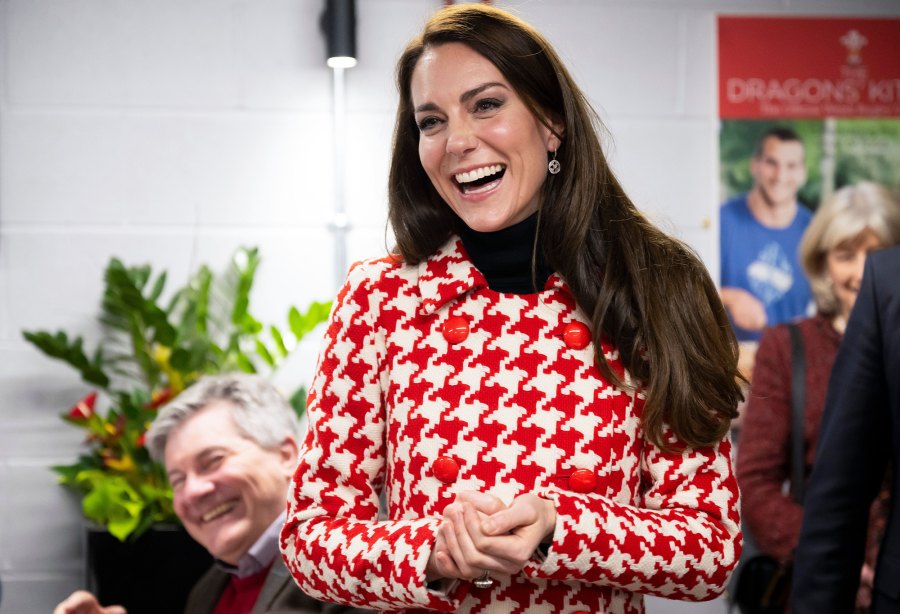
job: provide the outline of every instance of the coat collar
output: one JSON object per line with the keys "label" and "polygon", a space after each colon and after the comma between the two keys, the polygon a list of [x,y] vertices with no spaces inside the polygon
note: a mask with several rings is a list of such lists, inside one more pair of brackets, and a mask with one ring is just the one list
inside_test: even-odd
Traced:
{"label": "coat collar", "polygon": [[[435,253],[418,265],[418,288],[422,303],[421,310],[425,315],[432,314],[448,303],[470,292],[488,288],[487,281],[481,272],[475,267],[458,236],[453,236]],[[571,294],[568,286],[559,274],[553,273],[545,284],[545,290],[559,289]]]}

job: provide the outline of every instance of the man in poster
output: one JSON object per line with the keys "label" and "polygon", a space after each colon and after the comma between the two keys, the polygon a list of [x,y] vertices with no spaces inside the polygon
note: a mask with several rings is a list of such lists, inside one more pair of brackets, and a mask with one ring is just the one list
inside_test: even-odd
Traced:
{"label": "man in poster", "polygon": [[721,297],[731,319],[738,341],[758,341],[764,327],[806,315],[812,302],[811,291],[798,260],[797,248],[812,215],[807,208],[799,204],[796,196],[806,180],[804,145],[795,131],[785,127],[774,127],[762,135],[751,162],[751,173],[755,183],[749,192],[731,199],[722,206],[720,215]]}

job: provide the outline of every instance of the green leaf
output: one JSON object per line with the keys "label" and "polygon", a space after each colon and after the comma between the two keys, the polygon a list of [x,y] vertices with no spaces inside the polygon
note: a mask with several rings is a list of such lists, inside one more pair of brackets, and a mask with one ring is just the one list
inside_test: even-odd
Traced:
{"label": "green leaf", "polygon": [[89,361],[83,350],[83,337],[77,337],[70,343],[65,332],[61,331],[51,334],[45,331],[23,331],[23,337],[38,348],[47,356],[67,363],[78,371],[85,382],[104,388],[108,386],[110,381],[103,368],[103,357],[100,347],[96,350],[93,361]]}
{"label": "green leaf", "polygon": [[237,286],[231,320],[234,325],[241,327],[248,319],[249,299],[259,261],[258,250],[254,248],[241,248],[233,259],[233,265],[238,274]]}
{"label": "green leaf", "polygon": [[269,330],[271,336],[275,344],[279,356],[283,358],[287,356],[289,352],[284,342],[283,336],[278,328],[274,325],[270,325]]}
{"label": "green leaf", "polygon": [[143,416],[142,408],[151,400],[146,391],[136,389],[129,395],[124,394],[120,395],[119,407],[122,413],[128,421],[135,422],[139,422]]}
{"label": "green leaf", "polygon": [[305,387],[301,386],[290,396],[289,402],[297,414],[298,418],[302,417],[306,410],[307,392]]}
{"label": "green leaf", "polygon": [[241,370],[247,373],[255,373],[257,372],[256,368],[252,362],[244,353],[239,351],[236,355],[236,360],[238,365]]}
{"label": "green leaf", "polygon": [[146,380],[151,387],[155,386],[158,380],[159,368],[150,354],[151,350],[147,337],[147,333],[141,318],[136,316],[131,318],[130,327],[130,335],[133,351],[133,356],[136,363],[140,368]]}
{"label": "green leaf", "polygon": [[150,293],[147,297],[147,300],[155,304],[158,300],[162,293],[165,285],[167,276],[167,272],[163,271],[158,277]]}
{"label": "green leaf", "polygon": [[170,366],[181,374],[186,376],[195,371],[209,371],[211,367],[217,366],[217,358],[208,339],[198,338],[185,345],[174,350],[169,359]]}
{"label": "green leaf", "polygon": [[135,267],[126,270],[129,276],[133,281],[136,288],[140,291],[142,291],[151,277],[152,271],[150,265],[143,265]]}
{"label": "green leaf", "polygon": [[141,513],[143,509],[143,505],[139,503],[123,505],[118,513],[113,517],[109,518],[106,524],[107,528],[111,534],[123,542],[137,529],[141,522]]}
{"label": "green leaf", "polygon": [[197,274],[196,283],[197,288],[196,299],[197,321],[197,331],[200,333],[206,333],[208,329],[210,290],[213,278],[212,274],[206,266],[203,266]]}
{"label": "green leaf", "polygon": [[84,462],[80,462],[70,465],[60,465],[52,466],[51,469],[59,475],[59,483],[69,486],[75,486],[78,484],[77,477],[82,471],[86,470],[90,466]]}
{"label": "green leaf", "polygon": [[245,335],[249,335],[254,336],[259,334],[264,328],[262,324],[248,313],[246,313],[241,324],[241,329]]}
{"label": "green leaf", "polygon": [[176,329],[169,323],[166,312],[154,305],[147,305],[146,316],[148,324],[154,329],[153,341],[168,347],[173,346],[176,336]]}
{"label": "green leaf", "polygon": [[327,320],[331,307],[331,302],[312,302],[306,312],[301,314],[297,308],[292,306],[289,311],[288,316],[289,324],[292,332],[298,342],[302,340],[304,336],[313,330],[321,323]]}
{"label": "green leaf", "polygon": [[191,354],[187,348],[180,347],[173,350],[169,358],[169,363],[172,368],[183,373],[190,369],[191,359]]}
{"label": "green leaf", "polygon": [[293,334],[297,340],[301,339],[305,333],[303,330],[303,318],[296,306],[291,306],[288,315],[289,326]]}
{"label": "green leaf", "polygon": [[257,339],[255,343],[257,353],[269,367],[274,367],[276,363],[272,355],[268,349],[261,340]]}
{"label": "green leaf", "polygon": [[211,366],[217,367],[220,366],[216,354],[214,345],[207,339],[197,339],[195,343],[191,348],[191,359],[189,365],[191,371],[198,371],[207,372]]}
{"label": "green leaf", "polygon": [[121,476],[110,476],[98,471],[87,471],[82,473],[81,479],[93,483],[93,488],[85,496],[82,501],[82,510],[86,517],[106,526],[111,533],[123,542],[138,526],[145,504],[137,491]]}
{"label": "green leaf", "polygon": [[138,313],[143,313],[144,300],[139,287],[134,278],[136,274],[133,268],[130,272],[118,259],[113,259],[108,267],[105,277],[110,304],[113,308],[113,312],[123,312],[128,316],[131,312]]}

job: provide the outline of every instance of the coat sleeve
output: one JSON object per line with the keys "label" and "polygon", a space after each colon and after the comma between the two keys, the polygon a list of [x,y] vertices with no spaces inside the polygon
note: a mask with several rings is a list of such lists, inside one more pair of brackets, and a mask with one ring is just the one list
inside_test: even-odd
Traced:
{"label": "coat sleeve", "polygon": [[308,402],[309,428],[289,493],[287,519],[281,534],[281,549],[289,570],[302,590],[315,598],[354,606],[388,610],[418,607],[450,611],[455,608],[455,602],[425,586],[425,569],[440,518],[432,517],[390,521],[379,520],[379,499],[385,479],[386,450],[382,379],[384,340],[376,319],[388,298],[376,281],[387,263],[371,263],[354,267],[340,291],[332,311]]}
{"label": "coat sleeve", "polygon": [[757,354],[750,396],[737,449],[737,476],[742,494],[742,509],[745,525],[762,551],[780,560],[789,558],[799,538],[802,509],[782,487],[791,474],[791,382],[790,340],[786,327],[780,326],[765,330]]}
{"label": "coat sleeve", "polygon": [[890,425],[887,371],[884,339],[896,334],[900,321],[900,297],[895,288],[892,297],[886,288],[882,297],[878,284],[896,271],[896,261],[883,261],[885,268],[880,273],[877,265],[879,252],[868,257],[861,287],[832,371],[815,461],[804,501],[805,511],[795,559],[792,610],[795,614],[820,614],[852,611],[859,581],[859,570],[863,561],[870,505],[878,490],[884,475],[890,443]]}
{"label": "coat sleeve", "polygon": [[723,591],[740,554],[741,543],[738,488],[732,467],[730,438],[726,438],[713,447],[688,449],[670,433],[671,452],[645,442],[640,463],[644,492],[635,504],[629,505],[595,494],[579,494],[552,488],[541,494],[555,501],[558,516],[551,546],[543,560],[530,562],[524,571],[534,577],[599,584],[668,598],[697,601],[712,599]]}

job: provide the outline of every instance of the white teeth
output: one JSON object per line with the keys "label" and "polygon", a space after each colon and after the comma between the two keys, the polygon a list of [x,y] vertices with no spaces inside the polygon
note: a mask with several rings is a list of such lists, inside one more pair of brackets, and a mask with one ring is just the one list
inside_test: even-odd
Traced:
{"label": "white teeth", "polygon": [[454,176],[457,182],[461,184],[471,182],[484,177],[498,173],[504,168],[500,165],[492,165],[490,166],[482,167],[474,170],[462,173],[459,173]]}
{"label": "white teeth", "polygon": [[236,505],[232,502],[226,502],[216,507],[204,514],[200,519],[204,522],[208,522],[228,512]]}
{"label": "white teeth", "polygon": [[494,188],[496,184],[496,181],[477,187],[463,187],[463,192],[468,195],[481,193],[486,192]]}

